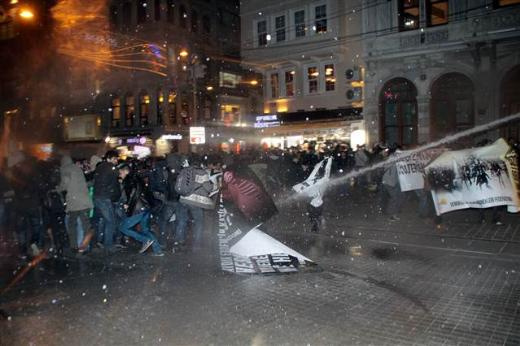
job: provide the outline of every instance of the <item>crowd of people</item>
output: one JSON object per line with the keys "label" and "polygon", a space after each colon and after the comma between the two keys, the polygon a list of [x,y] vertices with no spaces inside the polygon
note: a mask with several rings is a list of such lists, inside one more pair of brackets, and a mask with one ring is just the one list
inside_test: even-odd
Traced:
{"label": "crowd of people", "polygon": [[[44,249],[58,256],[81,256],[85,253],[99,249],[106,253],[112,253],[131,244],[139,244],[139,253],[150,253],[154,256],[164,256],[165,252],[176,252],[188,250],[198,251],[202,248],[205,225],[205,209],[213,209],[219,188],[225,198],[237,198],[245,190],[253,191],[247,203],[258,209],[260,204],[270,206],[264,211],[252,215],[238,202],[241,212],[252,219],[266,220],[276,209],[273,202],[267,200],[305,180],[316,165],[326,157],[333,157],[331,177],[338,177],[385,160],[400,148],[378,144],[369,150],[364,146],[352,148],[346,143],[305,143],[304,146],[285,149],[251,150],[239,154],[219,153],[182,155],[173,153],[161,158],[133,159],[120,160],[118,151],[109,150],[102,158],[93,155],[89,161],[74,159],[66,154],[55,160],[39,161],[29,156],[0,173],[0,226],[15,233],[22,256],[34,256]],[[400,191],[395,165],[390,165],[341,183],[335,193],[348,198],[354,188],[386,196],[386,212],[392,221],[399,221],[399,210],[406,195]],[[236,167],[244,163],[248,165],[261,163],[266,166],[262,182],[237,174]],[[433,216],[433,207],[427,190],[416,191],[421,216]],[[321,219],[320,204],[309,209],[308,213],[313,231],[318,232]],[[257,185],[264,185],[270,196],[263,196]]]}

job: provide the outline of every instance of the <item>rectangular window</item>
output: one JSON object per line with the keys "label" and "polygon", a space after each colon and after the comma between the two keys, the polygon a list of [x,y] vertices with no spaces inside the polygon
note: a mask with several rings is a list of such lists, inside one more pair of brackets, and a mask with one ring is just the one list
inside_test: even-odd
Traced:
{"label": "rectangular window", "polygon": [[294,13],[295,37],[304,37],[306,33],[305,20],[305,10],[301,10]]}
{"label": "rectangular window", "polygon": [[198,32],[198,12],[194,10],[191,13],[191,31],[195,33]]}
{"label": "rectangular window", "polygon": [[308,93],[317,93],[318,91],[318,84],[319,86],[318,79],[319,75],[318,68],[316,67],[308,67],[307,70],[308,89]]}
{"label": "rectangular window", "polygon": [[118,7],[113,5],[113,6],[110,7],[110,24],[112,28],[117,28],[118,26]]}
{"label": "rectangular window", "polygon": [[327,64],[323,67],[325,67],[325,90],[328,91],[334,91],[336,82],[334,64]]}
{"label": "rectangular window", "polygon": [[120,126],[121,114],[121,102],[120,98],[116,98],[112,100],[112,121],[111,123],[112,127],[118,127]]}
{"label": "rectangular window", "polygon": [[434,26],[441,25],[449,23],[448,22],[449,9],[448,0],[427,0],[426,4],[427,6],[426,11],[427,9],[427,26]]}
{"label": "rectangular window", "polygon": [[267,44],[267,21],[264,20],[257,23],[257,34],[258,46],[266,46]]}
{"label": "rectangular window", "polygon": [[287,97],[291,97],[294,96],[294,79],[295,71],[293,70],[289,71],[285,71],[285,94]]}
{"label": "rectangular window", "polygon": [[133,96],[127,96],[126,98],[125,111],[125,123],[126,127],[132,127],[134,123],[135,111],[135,100]]}
{"label": "rectangular window", "polygon": [[399,27],[400,31],[413,30],[418,29],[419,27],[420,11],[419,0],[399,0]]}
{"label": "rectangular window", "polygon": [[239,84],[241,81],[241,77],[242,76],[227,72],[219,72],[219,85],[220,87],[231,88],[236,88]]}
{"label": "rectangular window", "polygon": [[511,5],[520,4],[520,0],[495,0],[495,7],[500,7],[507,6]]}
{"label": "rectangular window", "polygon": [[164,125],[164,93],[161,91],[159,91],[157,95],[157,103],[156,107],[157,111],[157,121],[158,125]]}
{"label": "rectangular window", "polygon": [[143,126],[147,126],[149,125],[150,101],[150,96],[146,94],[140,96],[140,106],[139,111],[140,125]]}
{"label": "rectangular window", "polygon": [[286,33],[285,16],[279,16],[275,18],[275,20],[276,38],[277,42],[285,41],[286,37]]}
{"label": "rectangular window", "polygon": [[271,97],[274,98],[278,98],[279,96],[279,77],[278,73],[272,73],[270,77],[271,85]]}
{"label": "rectangular window", "polygon": [[167,0],[167,11],[166,15],[167,19],[168,22],[173,24],[175,21],[175,5],[174,0]]}
{"label": "rectangular window", "polygon": [[160,21],[161,17],[161,0],[155,0],[154,3],[154,18],[156,21]]}
{"label": "rectangular window", "polygon": [[170,91],[168,95],[168,114],[169,120],[171,125],[177,124],[177,102],[176,104],[177,95],[174,91]]}
{"label": "rectangular window", "polygon": [[139,0],[137,3],[137,23],[140,24],[144,23],[146,21],[147,17],[147,4],[146,0]]}
{"label": "rectangular window", "polygon": [[315,9],[315,29],[316,33],[326,33],[327,31],[327,22],[326,5],[322,5],[320,6],[316,6]]}

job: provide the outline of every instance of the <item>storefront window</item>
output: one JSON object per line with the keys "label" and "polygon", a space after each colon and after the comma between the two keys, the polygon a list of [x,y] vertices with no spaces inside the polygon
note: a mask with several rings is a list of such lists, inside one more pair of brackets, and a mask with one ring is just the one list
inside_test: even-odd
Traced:
{"label": "storefront window", "polygon": [[278,98],[279,96],[279,77],[278,73],[272,73],[270,77],[271,85],[271,97],[274,98]]}
{"label": "storefront window", "polygon": [[126,96],[125,103],[125,126],[127,127],[131,127],[134,125],[135,109],[135,99],[133,95],[130,94]]}
{"label": "storefront window", "polygon": [[381,92],[380,98],[381,114],[382,140],[388,144],[409,145],[417,143],[417,99],[416,101],[417,92],[416,87],[409,81],[403,78],[396,78],[386,83]]}
{"label": "storefront window", "polygon": [[319,75],[318,68],[316,67],[308,67],[307,70],[308,91],[308,93],[317,93],[318,91],[318,79]]}
{"label": "storefront window", "polygon": [[402,31],[411,30],[419,29],[420,11],[419,0],[399,0],[399,29]]}
{"label": "storefront window", "polygon": [[294,96],[294,79],[295,71],[293,70],[289,71],[285,71],[285,94],[287,97],[291,97]]}
{"label": "storefront window", "polygon": [[177,97],[176,93],[174,91],[170,91],[168,95],[168,114],[169,120],[171,125],[177,124],[177,102],[176,104]]}
{"label": "storefront window", "polygon": [[157,96],[157,122],[159,125],[163,125],[164,123],[164,118],[163,120],[164,114],[164,95],[163,91],[159,90]]}
{"label": "storefront window", "polygon": [[149,125],[150,105],[150,96],[146,93],[144,93],[140,95],[140,107],[139,111],[140,125],[143,126],[147,126]]}
{"label": "storefront window", "polygon": [[234,105],[226,104],[221,106],[221,122],[225,124],[223,125],[229,126],[240,121],[240,106],[238,105]]}
{"label": "storefront window", "polygon": [[427,6],[426,11],[427,9],[427,26],[434,26],[446,24],[448,23],[449,9],[448,0],[427,0],[426,4]]}
{"label": "storefront window", "polygon": [[329,64],[325,65],[325,83],[326,91],[334,91],[335,89],[335,85],[336,81],[335,74],[334,64]]}
{"label": "storefront window", "polygon": [[112,105],[111,110],[112,108],[111,117],[111,126],[114,127],[120,127],[121,123],[121,101],[119,97],[117,97],[112,100]]}
{"label": "storefront window", "polygon": [[184,101],[183,101],[181,105],[181,116],[183,125],[189,125],[191,121],[190,122],[189,110],[189,106],[188,102]]}

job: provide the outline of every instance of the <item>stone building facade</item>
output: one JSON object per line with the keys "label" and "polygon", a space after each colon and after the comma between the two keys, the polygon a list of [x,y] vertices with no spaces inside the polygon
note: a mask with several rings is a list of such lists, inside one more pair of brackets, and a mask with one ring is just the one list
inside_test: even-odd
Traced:
{"label": "stone building facade", "polygon": [[[364,118],[368,126],[370,142],[375,143],[380,141],[408,146],[432,141],[443,137],[520,111],[520,0],[474,0],[470,1],[448,0],[364,0],[363,5],[363,59],[366,65]],[[518,123],[512,123],[497,131],[482,136],[499,136],[519,138],[520,130]]]}
{"label": "stone building facade", "polygon": [[[243,1],[241,8],[242,38],[242,52],[244,63],[248,64],[264,75],[264,98],[263,111],[271,120],[258,123],[260,135],[267,144],[286,147],[313,140],[322,141],[329,139],[349,140],[353,129],[362,127],[362,116],[363,100],[362,93],[364,69],[361,53],[361,43],[359,39],[345,44],[348,37],[361,36],[361,14],[358,10],[361,6],[361,1],[321,0],[289,0],[285,1],[267,0]],[[270,123],[275,127],[267,127]]]}

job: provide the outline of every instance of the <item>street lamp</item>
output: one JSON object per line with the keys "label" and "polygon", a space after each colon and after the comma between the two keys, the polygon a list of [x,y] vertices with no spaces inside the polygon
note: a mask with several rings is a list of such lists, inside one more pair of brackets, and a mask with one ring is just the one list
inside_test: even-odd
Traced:
{"label": "street lamp", "polygon": [[22,8],[21,10],[20,8],[19,14],[20,18],[24,20],[29,21],[34,19],[34,12],[30,9],[26,8]]}
{"label": "street lamp", "polygon": [[184,49],[179,52],[179,56],[183,58],[186,58],[189,54],[187,50]]}

